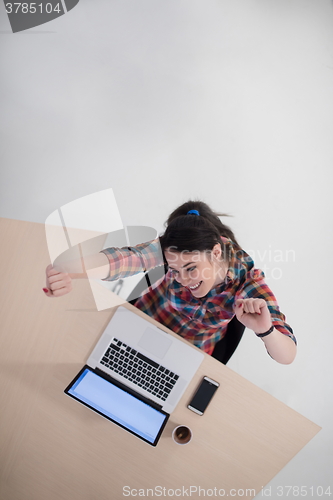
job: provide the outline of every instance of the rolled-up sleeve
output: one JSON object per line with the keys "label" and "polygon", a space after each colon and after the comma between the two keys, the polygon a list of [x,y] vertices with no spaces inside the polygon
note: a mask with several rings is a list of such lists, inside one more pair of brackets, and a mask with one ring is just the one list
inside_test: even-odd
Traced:
{"label": "rolled-up sleeve", "polygon": [[245,286],[244,286],[239,294],[237,294],[236,299],[240,298],[244,299],[249,298],[261,298],[265,300],[269,309],[274,327],[282,333],[288,336],[297,344],[297,341],[292,329],[288,323],[286,323],[286,317],[280,310],[276,299],[273,293],[266,283],[264,278],[265,278],[263,271],[256,269],[252,269],[248,274]]}
{"label": "rolled-up sleeve", "polygon": [[163,255],[158,237],[154,240],[131,247],[113,248],[104,249],[101,253],[104,253],[108,258],[110,267],[108,277],[103,280],[112,281],[131,276],[139,273],[144,272],[164,264]]}

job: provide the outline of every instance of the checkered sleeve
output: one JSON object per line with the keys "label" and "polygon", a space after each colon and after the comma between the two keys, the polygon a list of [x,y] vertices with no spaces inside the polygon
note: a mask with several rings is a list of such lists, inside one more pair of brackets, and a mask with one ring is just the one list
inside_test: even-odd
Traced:
{"label": "checkered sleeve", "polygon": [[108,278],[105,278],[106,281],[112,281],[138,274],[140,272],[144,272],[164,264],[163,256],[159,240],[157,237],[156,239],[133,247],[109,248],[101,251],[107,256],[110,266]]}
{"label": "checkered sleeve", "polygon": [[257,298],[261,298],[265,300],[269,309],[274,327],[282,333],[289,336],[297,345],[297,342],[292,329],[286,322],[285,315],[280,310],[276,298],[264,280],[265,276],[262,270],[256,269],[252,269],[248,274],[248,279],[239,294],[237,294],[236,299]]}

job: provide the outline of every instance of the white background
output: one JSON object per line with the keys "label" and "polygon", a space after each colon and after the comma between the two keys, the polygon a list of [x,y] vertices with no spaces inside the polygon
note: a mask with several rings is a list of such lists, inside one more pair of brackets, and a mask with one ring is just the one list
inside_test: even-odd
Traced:
{"label": "white background", "polygon": [[266,354],[263,343],[247,330],[239,347],[228,366],[321,426],[323,430],[273,479],[271,498],[277,498],[277,486],[332,486],[333,465],[332,356],[331,296],[333,113],[333,3],[328,0],[82,0],[73,10],[56,20],[22,33],[12,34],[3,4],[0,5],[1,103],[1,177],[0,216],[43,223],[52,211],[73,200],[109,187],[113,188],[124,224],[152,226],[160,232],[169,213],[181,203],[195,197],[232,216],[224,221],[232,227],[241,245],[255,257],[257,267],[264,269],[269,283],[298,339],[299,350],[295,362],[290,366],[279,365]]}

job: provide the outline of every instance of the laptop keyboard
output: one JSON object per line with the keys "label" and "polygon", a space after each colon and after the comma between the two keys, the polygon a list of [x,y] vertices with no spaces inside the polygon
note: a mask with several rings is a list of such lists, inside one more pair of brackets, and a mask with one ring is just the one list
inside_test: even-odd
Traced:
{"label": "laptop keyboard", "polygon": [[101,361],[101,363],[135,384],[161,399],[165,401],[179,377],[179,376],[137,351],[118,339],[113,338]]}

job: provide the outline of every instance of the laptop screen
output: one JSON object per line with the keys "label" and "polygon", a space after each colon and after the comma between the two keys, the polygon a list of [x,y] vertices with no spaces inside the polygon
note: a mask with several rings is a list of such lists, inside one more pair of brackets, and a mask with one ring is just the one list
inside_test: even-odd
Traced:
{"label": "laptop screen", "polygon": [[169,416],[167,413],[152,406],[128,392],[111,381],[99,375],[87,366],[85,366],[66,389],[65,393],[71,396],[110,420],[124,428],[155,447]]}

